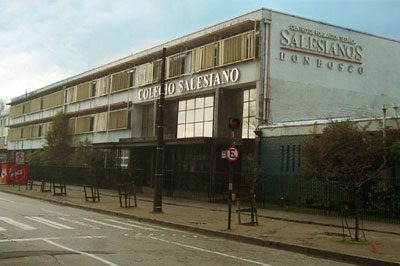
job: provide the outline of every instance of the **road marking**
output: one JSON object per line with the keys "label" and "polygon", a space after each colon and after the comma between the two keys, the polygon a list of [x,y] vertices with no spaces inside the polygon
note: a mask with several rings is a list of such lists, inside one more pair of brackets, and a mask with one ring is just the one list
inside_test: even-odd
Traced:
{"label": "road marking", "polygon": [[74,228],[58,223],[39,217],[35,216],[29,216],[25,218],[27,218],[35,221],[49,226],[58,229],[74,229]]}
{"label": "road marking", "polygon": [[63,216],[70,216],[70,215],[62,213],[55,211],[49,210],[42,208],[41,209],[41,210],[47,212]]}
{"label": "road marking", "polygon": [[158,230],[153,228],[141,226],[136,224],[122,222],[117,220],[109,219],[105,219],[103,220],[109,221],[120,224],[133,227],[145,230],[154,231],[160,231]]}
{"label": "road marking", "polygon": [[0,201],[3,201],[11,203],[17,203],[15,202],[14,201],[2,198],[0,198]]}
{"label": "road marking", "polygon": [[111,262],[97,256],[92,254],[81,251],[75,250],[57,243],[54,242],[48,239],[44,239],[44,241],[48,243],[63,249],[83,255],[90,257],[104,263],[105,264],[112,266],[119,266],[116,264]]}
{"label": "road marking", "polygon": [[49,240],[69,239],[99,239],[108,238],[105,236],[77,236],[73,237],[55,237],[37,238],[27,238],[9,239],[4,239],[0,240],[0,243],[9,242],[24,242],[37,241],[41,241],[46,239]]}
{"label": "road marking", "polygon": [[0,227],[0,231],[7,231],[5,230],[7,229]]}
{"label": "road marking", "polygon": [[130,228],[128,228],[116,225],[106,223],[91,219],[86,218],[82,218],[87,221],[88,221],[102,225],[115,228],[123,230],[133,230]]}
{"label": "road marking", "polygon": [[[174,229],[164,227],[155,225],[146,224],[146,226],[163,230],[171,231],[175,232],[184,233],[185,231]],[[137,222],[133,221],[129,221],[129,223],[140,225],[142,226],[144,223]]]}
{"label": "road marking", "polygon": [[204,252],[222,256],[230,258],[247,262],[260,265],[267,266],[272,266],[272,265],[252,260],[239,257],[223,253],[205,249],[193,246],[183,244],[154,237],[148,237],[151,239],[160,241],[175,245],[192,249]]}
{"label": "road marking", "polygon": [[13,225],[24,230],[35,230],[36,228],[26,224],[18,222],[10,218],[6,217],[0,217],[0,221],[2,221],[9,224]]}
{"label": "road marking", "polygon": [[75,220],[69,219],[62,217],[57,217],[61,220],[77,224],[84,226],[91,227],[89,228],[96,229],[100,229],[99,227],[95,226],[94,226],[90,224]]}

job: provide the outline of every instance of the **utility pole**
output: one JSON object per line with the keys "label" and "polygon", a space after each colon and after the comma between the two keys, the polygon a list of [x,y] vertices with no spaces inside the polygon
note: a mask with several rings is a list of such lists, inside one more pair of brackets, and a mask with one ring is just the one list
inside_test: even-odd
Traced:
{"label": "utility pole", "polygon": [[386,153],[386,120],[387,110],[385,105],[382,105],[383,118],[382,119],[382,126],[383,148],[383,153],[384,151],[383,158],[384,164],[386,165],[387,160]]}
{"label": "utility pole", "polygon": [[166,58],[166,48],[163,48],[162,55],[161,75],[160,82],[160,94],[157,111],[158,116],[157,121],[157,137],[156,160],[155,178],[154,189],[153,212],[156,213],[162,213],[162,190],[163,168],[164,142],[164,122],[165,100],[165,80]]}

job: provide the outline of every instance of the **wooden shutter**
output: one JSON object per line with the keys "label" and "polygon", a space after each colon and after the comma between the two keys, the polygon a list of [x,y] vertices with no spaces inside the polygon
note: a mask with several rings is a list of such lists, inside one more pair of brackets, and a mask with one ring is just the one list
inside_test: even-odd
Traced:
{"label": "wooden shutter", "polygon": [[76,118],[76,128],[75,132],[78,133],[82,133],[89,132],[90,130],[90,121],[91,117],[89,116],[82,116],[84,117],[80,117]]}
{"label": "wooden shutter", "polygon": [[129,88],[130,74],[128,70],[126,71],[120,72],[112,75],[112,83],[111,92],[115,92],[121,90]]}
{"label": "wooden shutter", "polygon": [[76,100],[79,101],[87,99],[90,97],[91,82],[87,82],[82,84],[77,85],[77,93]]}
{"label": "wooden shutter", "polygon": [[114,111],[110,112],[109,116],[108,127],[110,130],[121,129],[126,129],[127,127],[127,117],[128,117],[126,108],[122,110]]}
{"label": "wooden shutter", "polygon": [[35,98],[37,99],[33,99],[31,102],[31,111],[32,113],[37,112],[41,110],[41,102],[42,98]]}
{"label": "wooden shutter", "polygon": [[107,112],[102,112],[104,113],[97,113],[95,116],[95,131],[97,132],[106,131],[107,129]]}

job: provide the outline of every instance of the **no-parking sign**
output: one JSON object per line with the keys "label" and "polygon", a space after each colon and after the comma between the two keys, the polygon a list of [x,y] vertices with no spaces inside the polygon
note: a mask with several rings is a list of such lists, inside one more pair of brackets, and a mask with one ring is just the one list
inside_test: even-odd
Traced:
{"label": "no-parking sign", "polygon": [[239,153],[240,155],[238,148],[234,146],[231,146],[226,149],[226,158],[228,161],[228,162],[232,163],[236,162],[239,158]]}

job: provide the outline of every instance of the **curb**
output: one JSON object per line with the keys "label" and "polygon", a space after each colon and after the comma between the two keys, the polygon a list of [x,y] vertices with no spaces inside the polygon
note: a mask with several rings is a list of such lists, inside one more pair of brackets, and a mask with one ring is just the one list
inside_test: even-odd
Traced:
{"label": "curb", "polygon": [[[260,214],[257,215],[260,217],[266,218],[268,219],[289,222],[293,222],[297,223],[306,224],[316,225],[330,227],[338,228],[342,228],[341,226],[336,224],[330,223],[315,222],[313,221],[293,219],[287,218],[283,218],[272,216]],[[218,208],[213,208],[198,206],[186,205],[188,204],[172,203],[167,201],[163,201],[163,204],[167,205],[184,207],[191,208],[203,209],[212,211],[225,212],[225,213],[228,211]],[[398,232],[389,231],[372,229],[367,228],[363,228],[363,231],[370,232],[389,234],[400,236],[400,233]],[[107,193],[100,193],[100,195],[102,195],[112,197],[117,197],[119,196],[109,194]],[[149,199],[139,198],[138,197],[138,201],[151,202],[153,201]],[[79,190],[69,188],[67,189],[70,190],[78,191]],[[352,226],[348,227],[351,229],[356,229]],[[247,215],[249,214],[245,214],[243,215]]]}
{"label": "curb", "polygon": [[258,238],[235,234],[221,231],[217,231],[186,225],[158,220],[157,219],[145,218],[134,215],[116,211],[107,210],[99,208],[79,205],[63,201],[44,198],[39,196],[29,195],[12,191],[0,191],[7,193],[48,202],[60,205],[86,210],[93,211],[99,213],[127,218],[139,221],[173,228],[193,232],[199,233],[234,241],[255,245],[273,248],[312,256],[335,260],[335,261],[352,263],[361,265],[382,266],[399,266],[400,263],[369,258],[320,249],[276,241],[266,240]]}

